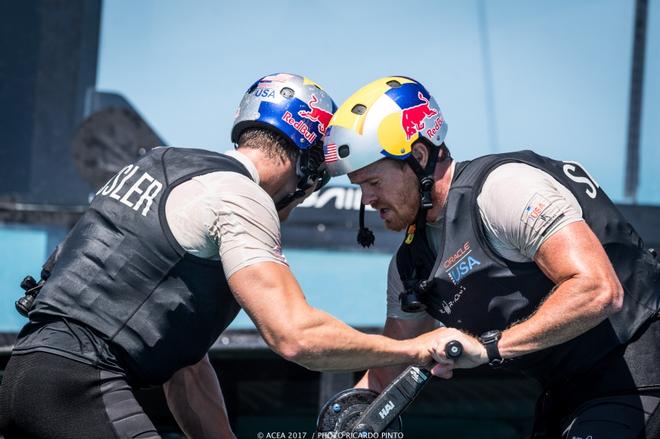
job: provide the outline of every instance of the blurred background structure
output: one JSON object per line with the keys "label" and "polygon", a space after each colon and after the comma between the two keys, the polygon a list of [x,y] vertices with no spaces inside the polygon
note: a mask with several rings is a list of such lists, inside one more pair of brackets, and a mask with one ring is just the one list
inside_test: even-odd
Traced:
{"label": "blurred background structure", "polygon": [[[91,195],[117,170],[157,144],[222,150],[232,149],[229,133],[235,110],[246,88],[260,76],[284,70],[305,75],[320,83],[338,104],[361,86],[381,76],[399,74],[420,80],[439,102],[449,126],[447,143],[456,159],[463,160],[490,153],[529,149],[559,159],[580,161],[620,207],[647,242],[660,247],[660,178],[655,168],[660,162],[660,6],[653,0],[597,0],[538,2],[515,0],[332,2],[292,0],[243,2],[155,0],[7,0],[0,3],[0,363],[5,364],[16,333],[26,321],[13,309],[23,275],[37,275],[44,260],[84,209]],[[387,265],[400,237],[383,229],[373,213],[366,219],[377,232],[376,248],[364,252],[354,242],[360,191],[339,178],[331,186],[308,200],[284,227],[285,252],[311,303],[356,327],[378,332],[385,318],[385,282]],[[319,404],[336,391],[353,384],[356,374],[317,374],[285,362],[269,351],[243,313],[217,342],[212,352],[238,437],[255,437],[258,431],[311,431]],[[482,370],[458,374],[453,381],[432,383],[404,416],[405,437],[475,437],[516,438],[527,436],[537,387],[523,378]],[[158,388],[143,392],[143,403],[164,432],[177,433]]]}

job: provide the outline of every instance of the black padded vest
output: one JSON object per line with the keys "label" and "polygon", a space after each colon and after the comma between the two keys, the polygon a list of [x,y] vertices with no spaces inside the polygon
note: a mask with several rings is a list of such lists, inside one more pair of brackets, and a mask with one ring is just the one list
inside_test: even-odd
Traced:
{"label": "black padded vest", "polygon": [[165,201],[170,191],[179,184],[195,176],[217,171],[236,172],[251,178],[244,166],[233,158],[208,151],[177,148],[156,148],[122,170],[98,191],[89,208],[74,227],[65,241],[59,258],[50,277],[39,295],[29,316],[32,322],[46,321],[62,317],[90,327],[109,345],[133,380],[141,384],[157,384],[165,382],[177,369],[200,361],[220,334],[233,320],[240,309],[229,288],[220,262],[196,257],[184,251],[175,240],[165,221]]}
{"label": "black padded vest", "polygon": [[404,284],[410,286],[424,280],[430,285],[423,297],[428,313],[448,326],[463,329],[475,335],[494,329],[502,330],[530,316],[555,286],[534,263],[515,263],[499,257],[487,244],[477,209],[476,200],[486,176],[497,166],[510,162],[523,162],[547,172],[572,192],[582,207],[584,219],[603,245],[625,290],[623,309],[586,333],[566,343],[516,359],[510,366],[530,374],[545,384],[551,384],[556,377],[565,377],[588,370],[613,349],[628,342],[642,324],[658,313],[660,306],[660,266],[633,228],[583,168],[578,163],[553,160],[528,151],[496,154],[457,164],[443,216],[441,246],[436,257],[430,248],[424,230],[419,230],[402,244],[397,254],[397,265]]}

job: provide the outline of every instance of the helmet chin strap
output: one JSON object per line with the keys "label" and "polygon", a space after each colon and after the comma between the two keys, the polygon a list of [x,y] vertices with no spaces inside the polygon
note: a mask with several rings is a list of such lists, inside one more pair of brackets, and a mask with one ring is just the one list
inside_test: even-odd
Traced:
{"label": "helmet chin strap", "polygon": [[287,207],[291,203],[295,200],[304,196],[305,190],[299,188],[294,192],[286,195],[276,203],[276,209],[279,211]]}
{"label": "helmet chin strap", "polygon": [[298,198],[304,197],[305,193],[312,185],[316,184],[315,192],[324,186],[329,180],[329,175],[326,170],[324,164],[324,158],[321,144],[317,144],[312,147],[299,153],[296,162],[296,175],[299,177],[296,190],[286,195],[275,204],[278,211],[283,209]]}
{"label": "helmet chin strap", "polygon": [[[423,142],[430,152],[426,166],[423,168],[414,156],[411,153],[405,160],[417,176],[420,186],[420,206],[416,217],[415,224],[418,229],[425,226],[426,222],[426,213],[433,206],[432,197],[433,186],[435,182],[433,176],[441,149],[447,151],[444,143],[439,147],[437,147],[427,140],[421,137],[420,141]],[[357,238],[358,243],[364,247],[368,247],[374,244],[375,237],[372,231],[364,226],[365,205],[361,203],[359,218],[359,223],[360,227]],[[446,160],[450,155],[446,153],[442,160]]]}
{"label": "helmet chin strap", "polygon": [[304,150],[297,156],[296,167],[296,173],[298,177],[297,187],[295,191],[286,195],[276,203],[276,209],[279,211],[285,208],[295,200],[304,196],[306,191],[313,183],[314,179],[310,170],[304,165],[300,163],[308,161]]}

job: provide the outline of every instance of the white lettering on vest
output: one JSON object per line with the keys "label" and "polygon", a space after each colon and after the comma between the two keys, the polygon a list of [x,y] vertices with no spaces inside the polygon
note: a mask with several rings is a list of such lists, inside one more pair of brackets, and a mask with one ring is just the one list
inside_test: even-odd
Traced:
{"label": "white lettering on vest", "polygon": [[[587,185],[586,193],[590,198],[595,199],[597,195],[597,188],[599,188],[598,184],[584,168],[578,162],[564,161],[563,171],[569,179],[577,183],[582,183]],[[579,176],[574,174],[577,165],[580,169],[587,176]]]}
{"label": "white lettering on vest", "polygon": [[154,180],[146,171],[130,188],[119,201],[129,207],[133,207],[133,202],[129,201],[129,197],[134,193],[142,194],[143,190],[139,187],[145,180],[149,180],[150,182]]}
{"label": "white lettering on vest", "polygon": [[141,213],[144,217],[147,214],[152,204],[154,199],[159,192],[162,188],[162,184],[158,180],[154,180],[149,187],[145,190],[143,194],[135,205],[133,209],[137,211],[142,203],[146,201],[146,204],[144,208]]}
{"label": "white lettering on vest", "polygon": [[[97,195],[108,196],[119,201],[120,203],[137,211],[143,206],[141,213],[142,216],[147,216],[155,198],[163,188],[163,184],[150,175],[148,172],[143,172],[141,176],[137,179],[123,195],[120,192],[128,180],[135,175],[140,166],[128,165],[106,183],[97,193]],[[131,195],[135,200],[135,194],[141,196],[135,201],[130,200]],[[123,179],[117,185],[117,183],[123,175]],[[144,188],[146,183],[150,184]]]}
{"label": "white lettering on vest", "polygon": [[122,180],[118,186],[112,191],[109,196],[114,199],[118,200],[120,199],[120,195],[118,193],[122,188],[128,179],[132,177],[137,171],[139,168],[139,166],[134,166],[130,171],[129,173],[128,170],[128,166],[127,169],[127,174]]}
{"label": "white lettering on vest", "polygon": [[114,176],[103,186],[97,191],[96,195],[102,194],[103,195],[108,195],[116,186],[118,180],[120,176],[128,172],[132,169],[133,165],[128,165],[121,170]]}

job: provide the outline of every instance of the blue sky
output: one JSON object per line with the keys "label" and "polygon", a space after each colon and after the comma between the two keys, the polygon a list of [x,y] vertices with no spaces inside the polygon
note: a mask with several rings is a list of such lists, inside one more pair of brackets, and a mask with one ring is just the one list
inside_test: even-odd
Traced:
{"label": "blue sky", "polygon": [[[170,145],[202,147],[220,151],[230,147],[229,134],[234,111],[245,89],[258,77],[278,71],[301,73],[322,84],[338,104],[361,86],[383,75],[402,74],[420,80],[439,102],[449,126],[448,144],[459,161],[487,153],[530,148],[555,158],[577,160],[585,165],[613,199],[622,202],[634,6],[634,0],[595,0],[536,2],[520,0],[410,1],[404,2],[313,1],[245,2],[154,0],[105,0],[103,10],[97,88],[125,94]],[[650,4],[642,143],[641,183],[638,202],[660,204],[660,180],[654,169],[660,158],[660,9],[656,2]]]}

